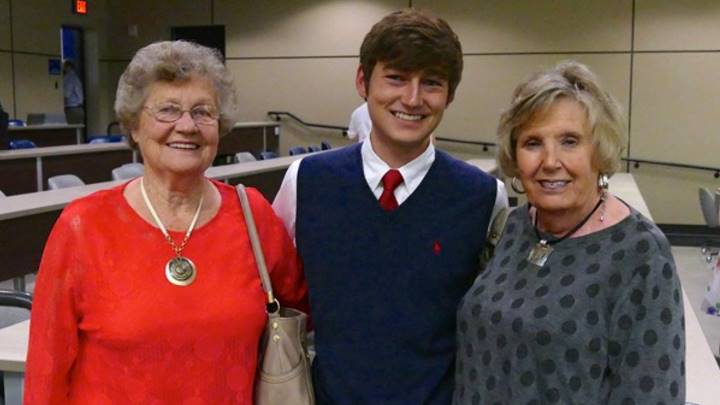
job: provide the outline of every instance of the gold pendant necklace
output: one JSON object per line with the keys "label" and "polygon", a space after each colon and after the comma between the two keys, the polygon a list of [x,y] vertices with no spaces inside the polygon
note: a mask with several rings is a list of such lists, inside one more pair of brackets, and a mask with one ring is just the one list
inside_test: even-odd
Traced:
{"label": "gold pendant necklace", "polygon": [[197,209],[180,246],[177,246],[162,223],[158,215],[148,197],[144,185],[144,177],[141,177],[140,182],[141,193],[144,201],[154,220],[175,253],[175,257],[169,260],[165,267],[165,274],[168,281],[172,284],[179,286],[187,286],[193,283],[197,274],[195,265],[191,260],[181,255],[182,251],[185,247],[196,224],[204,201],[204,196],[201,196]]}

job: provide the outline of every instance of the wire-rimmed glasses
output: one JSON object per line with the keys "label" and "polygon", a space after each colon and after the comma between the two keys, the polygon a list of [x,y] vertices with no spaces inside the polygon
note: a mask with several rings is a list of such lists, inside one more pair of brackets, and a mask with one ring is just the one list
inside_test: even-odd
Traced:
{"label": "wire-rimmed glasses", "polygon": [[213,125],[217,124],[220,114],[214,106],[205,104],[197,105],[188,110],[182,109],[179,105],[172,103],[163,103],[152,106],[143,106],[157,121],[167,123],[173,123],[180,119],[185,112],[189,112],[192,119],[197,125]]}

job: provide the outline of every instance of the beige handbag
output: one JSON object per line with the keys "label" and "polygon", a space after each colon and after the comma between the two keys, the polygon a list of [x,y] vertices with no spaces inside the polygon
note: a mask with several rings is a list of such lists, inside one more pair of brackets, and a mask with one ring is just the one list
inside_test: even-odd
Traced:
{"label": "beige handbag", "polygon": [[263,253],[246,193],[243,185],[239,184],[236,188],[240,200],[263,288],[267,294],[267,301],[266,309],[268,317],[260,347],[255,387],[254,405],[311,405],[315,403],[310,371],[310,362],[307,349],[306,327],[307,315],[298,310],[282,307],[274,296]]}

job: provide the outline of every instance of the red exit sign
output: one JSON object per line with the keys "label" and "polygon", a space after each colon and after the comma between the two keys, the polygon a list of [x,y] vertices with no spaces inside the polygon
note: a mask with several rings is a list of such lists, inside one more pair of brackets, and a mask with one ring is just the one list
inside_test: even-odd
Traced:
{"label": "red exit sign", "polygon": [[83,15],[87,15],[88,11],[88,4],[87,0],[72,0],[72,12],[75,14]]}

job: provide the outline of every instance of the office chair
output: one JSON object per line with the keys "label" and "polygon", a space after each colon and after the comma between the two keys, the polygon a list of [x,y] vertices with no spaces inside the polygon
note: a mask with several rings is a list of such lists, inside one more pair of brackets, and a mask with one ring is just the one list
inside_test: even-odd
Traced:
{"label": "office chair", "polygon": [[112,172],[112,180],[122,180],[131,179],[142,176],[144,172],[144,168],[143,164],[139,163],[127,163],[113,169]]}
{"label": "office chair", "polygon": [[294,155],[304,154],[308,152],[307,151],[303,146],[297,146],[289,149],[289,155],[293,156]]}
{"label": "office chair", "polygon": [[329,143],[325,141],[321,141],[321,149],[324,150],[328,150],[332,148],[332,147]]}
{"label": "office chair", "polygon": [[316,152],[321,151],[321,147],[316,145],[309,145],[307,148],[308,152]]}
{"label": "office chair", "polygon": [[81,186],[86,185],[78,176],[71,174],[66,174],[64,175],[59,175],[48,178],[48,186],[49,190],[55,190],[65,188]]}
{"label": "office chair", "polygon": [[278,157],[278,154],[276,152],[270,151],[264,151],[260,153],[261,160],[266,160],[276,158]]}
{"label": "office chair", "polygon": [[18,139],[14,140],[10,140],[9,145],[10,149],[28,149],[35,148],[37,147],[35,143],[29,140],[25,139]]}
{"label": "office chair", "polygon": [[253,154],[249,152],[239,152],[235,154],[235,161],[238,163],[249,162],[256,161],[257,160]]}
{"label": "office chair", "polygon": [[[699,187],[699,199],[702,213],[707,226],[711,228],[718,228],[720,225],[720,199],[716,198],[716,195],[706,187]],[[712,262],[713,258],[718,255],[718,246],[712,246],[711,242],[708,241],[703,243],[701,251],[705,255],[708,262]]]}
{"label": "office chair", "polygon": [[30,293],[11,290],[0,290],[0,306],[7,306],[20,308],[24,308],[31,311],[32,303],[32,296]]}
{"label": "office chair", "polygon": [[29,312],[32,306],[32,295],[26,292],[10,290],[0,290],[0,329],[29,319]]}

